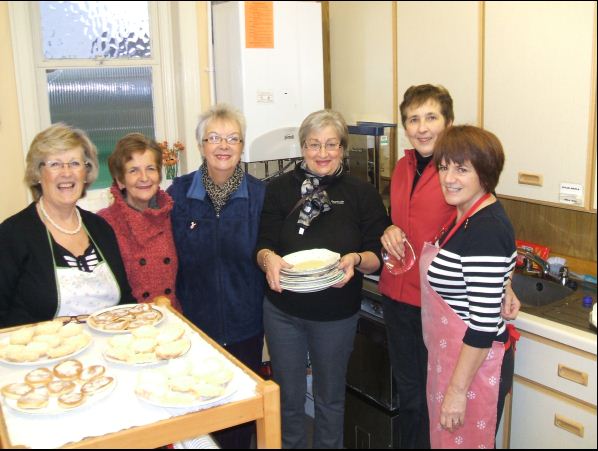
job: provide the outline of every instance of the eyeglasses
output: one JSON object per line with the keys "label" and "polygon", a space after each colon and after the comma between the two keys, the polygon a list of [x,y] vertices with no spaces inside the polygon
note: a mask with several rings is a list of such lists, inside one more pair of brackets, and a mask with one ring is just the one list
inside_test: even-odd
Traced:
{"label": "eyeglasses", "polygon": [[230,145],[237,145],[243,141],[239,136],[235,135],[231,135],[224,137],[221,136],[216,134],[211,134],[205,139],[203,139],[203,142],[207,142],[211,144],[219,144],[224,140]]}
{"label": "eyeglasses", "polygon": [[69,167],[74,172],[82,170],[87,164],[79,160],[73,160],[69,162],[64,162],[57,160],[50,160],[42,163],[41,162],[41,166],[45,166],[49,170],[56,173],[63,169],[65,165]]}
{"label": "eyeglasses", "polygon": [[331,152],[333,152],[337,150],[341,147],[341,143],[332,142],[328,142],[324,144],[319,143],[321,142],[316,141],[312,141],[305,144],[305,148],[315,153],[315,152],[319,152],[322,147],[324,147],[326,151]]}
{"label": "eyeglasses", "polygon": [[90,315],[88,314],[83,314],[81,315],[63,316],[59,316],[55,318],[55,320],[60,321],[64,324],[67,324],[72,322],[75,323],[80,323],[78,324],[86,323]]}

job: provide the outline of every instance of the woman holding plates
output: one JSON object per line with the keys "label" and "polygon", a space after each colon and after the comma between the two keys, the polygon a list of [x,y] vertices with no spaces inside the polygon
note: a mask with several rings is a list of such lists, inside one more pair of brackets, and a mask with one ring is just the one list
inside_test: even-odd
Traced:
{"label": "woman holding plates", "polygon": [[[272,181],[267,187],[261,219],[257,250],[257,262],[266,274],[268,288],[264,305],[264,326],[273,368],[274,380],[281,386],[282,440],[284,448],[306,448],[307,444],[304,417],[304,404],[306,388],[306,361],[309,352],[312,365],[315,403],[314,448],[342,448],[346,369],[353,345],[361,299],[362,275],[374,272],[380,268],[379,239],[389,222],[384,205],[374,186],[346,174],[342,162],[348,139],[348,128],[340,113],[322,109],[307,116],[300,127],[299,134],[303,160],[294,170]],[[281,288],[281,270],[288,272],[293,266],[282,258],[287,254],[310,249],[327,249],[340,255],[338,267],[345,275],[335,285],[320,291],[298,293]]]}

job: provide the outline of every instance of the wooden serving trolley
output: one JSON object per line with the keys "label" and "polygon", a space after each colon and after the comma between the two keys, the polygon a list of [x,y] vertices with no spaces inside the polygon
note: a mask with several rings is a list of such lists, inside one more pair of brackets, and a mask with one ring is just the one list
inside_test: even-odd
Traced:
{"label": "wooden serving trolley", "polygon": [[[239,368],[256,382],[255,395],[249,398],[231,402],[197,411],[183,414],[150,424],[125,429],[67,444],[62,448],[155,448],[255,420],[257,427],[257,448],[281,448],[280,398],[279,387],[273,381],[265,381],[240,362],[170,306],[170,302],[166,298],[166,302],[157,302],[160,306],[167,309],[183,321],[206,342],[212,346],[233,364]],[[23,444],[11,443],[4,415],[0,407],[0,448],[23,448]],[[68,416],[64,418],[64,427],[69,428],[72,423]],[[17,328],[0,330],[0,333],[9,332]],[[127,409],[126,403],[121,408]]]}

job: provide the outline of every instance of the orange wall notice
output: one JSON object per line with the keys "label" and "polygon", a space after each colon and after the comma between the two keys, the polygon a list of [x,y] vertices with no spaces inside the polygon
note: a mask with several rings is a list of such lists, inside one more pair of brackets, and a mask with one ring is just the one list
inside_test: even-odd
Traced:
{"label": "orange wall notice", "polygon": [[246,48],[274,48],[274,35],[273,12],[273,2],[261,1],[245,1],[245,22]]}

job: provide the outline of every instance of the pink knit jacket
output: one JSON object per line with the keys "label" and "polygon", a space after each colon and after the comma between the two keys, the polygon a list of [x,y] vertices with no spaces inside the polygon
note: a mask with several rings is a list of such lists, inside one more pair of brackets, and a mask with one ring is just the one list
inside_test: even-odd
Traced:
{"label": "pink knit jacket", "polygon": [[113,185],[110,190],[114,198],[114,203],[109,207],[98,212],[114,229],[130,285],[134,296],[138,302],[150,302],[157,296],[166,296],[171,300],[173,307],[180,311],[180,306],[175,294],[175,287],[178,261],[173,239],[170,215],[173,205],[173,201],[167,193],[160,189],[157,194],[158,209],[148,208],[141,212],[129,206],[126,202],[117,186]]}

